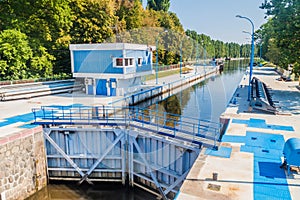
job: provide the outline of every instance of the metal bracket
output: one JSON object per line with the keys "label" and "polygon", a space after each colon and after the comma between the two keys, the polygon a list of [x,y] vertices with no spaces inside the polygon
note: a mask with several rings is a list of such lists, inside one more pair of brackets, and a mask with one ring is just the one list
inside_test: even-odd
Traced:
{"label": "metal bracket", "polygon": [[[83,177],[85,176],[84,172],[80,169],[72,159],[62,150],[50,136],[51,132],[51,129],[44,129],[43,134],[44,136],[57,151],[64,157],[77,172]],[[85,180],[90,184],[93,184],[90,180],[86,178]]]}
{"label": "metal bracket", "polygon": [[132,140],[132,141],[138,152],[144,163],[148,169],[152,179],[157,187],[159,191],[162,196],[162,199],[166,200],[168,199],[165,194],[161,186],[155,176],[152,172],[151,168],[148,162],[143,155],[144,155],[144,153],[139,146],[135,139]]}
{"label": "metal bracket", "polygon": [[113,148],[124,136],[124,132],[122,133],[120,133],[120,134],[111,144],[99,158],[92,166],[82,177],[82,179],[77,183],[80,184],[84,181],[89,179],[88,178],[88,177],[93,171],[100,163],[105,157]]}

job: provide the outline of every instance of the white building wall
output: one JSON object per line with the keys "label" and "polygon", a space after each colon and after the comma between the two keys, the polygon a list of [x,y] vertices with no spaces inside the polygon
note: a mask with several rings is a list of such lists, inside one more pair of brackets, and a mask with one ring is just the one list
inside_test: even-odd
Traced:
{"label": "white building wall", "polygon": [[120,88],[119,92],[121,92],[117,95],[126,95],[126,94],[138,91],[141,89],[142,82],[141,77],[134,77],[136,78],[124,79],[120,79],[117,81],[118,87],[119,88]]}

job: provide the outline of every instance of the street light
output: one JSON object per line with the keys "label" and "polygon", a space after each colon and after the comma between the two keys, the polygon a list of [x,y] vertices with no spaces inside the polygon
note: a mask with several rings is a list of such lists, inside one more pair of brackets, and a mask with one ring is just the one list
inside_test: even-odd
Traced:
{"label": "street light", "polygon": [[158,83],[158,40],[160,35],[164,33],[167,33],[169,31],[165,30],[164,31],[159,33],[156,38],[156,71],[155,69],[156,73],[156,86]]}
{"label": "street light", "polygon": [[242,32],[250,35],[251,37],[252,34],[251,33],[246,31],[242,31]]}
{"label": "street light", "polygon": [[248,93],[248,101],[250,101],[251,89],[252,72],[253,68],[254,52],[254,25],[252,21],[247,17],[242,16],[240,15],[236,15],[237,18],[240,18],[248,20],[251,23],[252,27],[252,33],[250,33],[251,35],[251,49],[250,66],[249,78]]}

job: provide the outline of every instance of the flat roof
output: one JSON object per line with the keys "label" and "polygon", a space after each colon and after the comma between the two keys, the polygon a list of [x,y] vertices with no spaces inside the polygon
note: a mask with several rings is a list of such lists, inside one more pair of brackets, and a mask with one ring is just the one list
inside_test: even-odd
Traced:
{"label": "flat roof", "polygon": [[92,44],[71,44],[70,43],[69,48],[71,51],[82,50],[123,50],[127,49],[132,50],[150,50],[152,51],[156,49],[156,47],[154,46],[143,44],[124,43],[96,43]]}

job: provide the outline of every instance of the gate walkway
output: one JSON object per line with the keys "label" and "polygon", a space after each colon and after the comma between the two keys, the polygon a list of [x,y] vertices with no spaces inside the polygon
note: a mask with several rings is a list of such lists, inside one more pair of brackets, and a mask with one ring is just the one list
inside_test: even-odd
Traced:
{"label": "gate walkway", "polygon": [[199,145],[199,149],[203,146],[209,148],[217,149],[218,147],[220,136],[220,132],[221,124],[189,117],[185,117],[171,113],[155,111],[148,109],[144,109],[133,107],[111,107],[103,106],[99,107],[81,106],[76,107],[64,106],[43,106],[40,108],[31,109],[34,115],[34,123],[37,124],[46,126],[55,125],[100,125],[104,126],[128,128],[137,130],[140,133],[149,134],[149,133],[167,137],[169,139],[187,144],[194,144]]}

